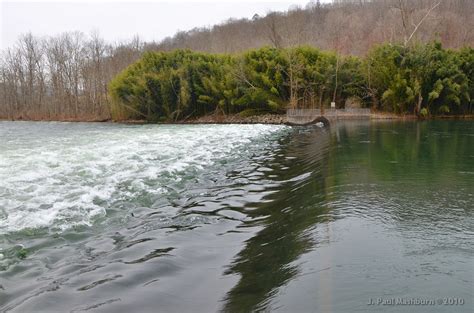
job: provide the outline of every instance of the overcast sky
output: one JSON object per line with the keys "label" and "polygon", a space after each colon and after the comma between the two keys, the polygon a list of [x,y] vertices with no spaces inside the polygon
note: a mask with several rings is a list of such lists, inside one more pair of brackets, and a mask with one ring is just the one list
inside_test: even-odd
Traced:
{"label": "overcast sky", "polygon": [[[187,30],[200,26],[207,26],[220,23],[232,17],[239,18],[245,17],[250,18],[255,14],[264,15],[269,11],[279,11],[286,10],[292,5],[305,6],[310,0],[222,0],[218,1],[186,0],[163,1],[159,0],[118,1],[106,0],[96,1],[86,0],[80,1],[56,0],[48,1],[0,0],[0,49],[12,46],[16,41],[19,35],[30,31],[36,35],[53,35],[66,31],[78,30],[87,33],[95,30],[108,41],[119,41],[131,38],[137,34],[143,39],[149,41],[154,40],[158,41],[181,30]],[[322,0],[321,2],[330,2],[330,0]]]}

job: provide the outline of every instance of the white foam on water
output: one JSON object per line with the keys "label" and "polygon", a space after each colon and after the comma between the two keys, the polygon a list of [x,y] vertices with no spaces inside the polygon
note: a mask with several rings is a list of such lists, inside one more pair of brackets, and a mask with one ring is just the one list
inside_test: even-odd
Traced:
{"label": "white foam on water", "polygon": [[267,125],[251,125],[137,126],[112,125],[99,127],[92,124],[84,125],[52,123],[26,123],[19,125],[15,123],[1,123],[0,128],[15,127],[14,131],[5,131],[0,139],[0,144],[4,147],[0,151],[0,234],[28,229],[45,228],[57,230],[64,230],[77,225],[91,225],[95,218],[107,215],[107,206],[120,199],[130,199],[143,192],[160,195],[166,188],[166,179],[160,184],[161,178],[165,176],[174,181],[180,181],[185,174],[191,171],[206,171],[217,161],[247,153],[250,145],[256,145],[267,135],[284,130],[285,126]]}

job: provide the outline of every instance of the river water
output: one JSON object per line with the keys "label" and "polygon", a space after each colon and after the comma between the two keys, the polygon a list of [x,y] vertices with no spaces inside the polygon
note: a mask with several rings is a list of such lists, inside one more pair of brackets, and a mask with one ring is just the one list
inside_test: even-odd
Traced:
{"label": "river water", "polygon": [[258,311],[293,312],[472,312],[474,284],[474,123],[469,121],[389,122],[349,121],[331,125],[328,129],[308,127],[296,128],[272,125],[130,125],[91,123],[0,122],[0,312],[244,312]]}

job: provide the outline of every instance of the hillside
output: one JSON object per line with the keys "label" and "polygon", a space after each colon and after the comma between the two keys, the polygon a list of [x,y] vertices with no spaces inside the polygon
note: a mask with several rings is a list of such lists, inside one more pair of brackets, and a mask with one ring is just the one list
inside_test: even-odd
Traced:
{"label": "hillside", "polygon": [[412,41],[430,42],[438,39],[446,48],[456,48],[474,45],[474,1],[463,0],[340,0],[330,4],[322,4],[318,1],[311,1],[304,8],[294,7],[285,12],[271,12],[265,16],[256,15],[251,19],[231,19],[222,24],[207,28],[197,28],[179,33],[158,43],[150,45],[151,49],[162,50],[185,49],[215,53],[232,53],[265,46],[280,48],[293,46],[310,45],[325,50],[336,50],[342,54],[363,55],[376,43],[399,43],[409,39],[413,32]]}

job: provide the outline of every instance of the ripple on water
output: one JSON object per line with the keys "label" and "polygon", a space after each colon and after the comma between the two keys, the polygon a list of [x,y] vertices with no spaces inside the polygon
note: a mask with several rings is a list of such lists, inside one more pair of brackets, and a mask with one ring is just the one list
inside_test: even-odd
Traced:
{"label": "ripple on water", "polygon": [[[201,176],[213,169],[225,168],[226,163],[239,158],[248,158],[269,143],[264,140],[276,132],[284,131],[285,127],[264,125],[174,126],[106,127],[100,131],[94,131],[68,124],[51,125],[45,129],[35,124],[23,124],[22,127],[33,128],[31,138],[14,138],[13,131],[6,139],[7,145],[0,153],[0,233],[8,233],[27,229],[46,228],[57,232],[79,225],[89,226],[106,215],[108,211],[121,210],[137,201],[149,206],[168,194],[179,193],[200,181]],[[250,142],[261,141],[262,147],[249,146]],[[55,135],[62,131],[62,136]],[[261,171],[268,171],[262,166]]]}
{"label": "ripple on water", "polygon": [[[286,136],[286,128],[245,125],[195,126],[132,126],[97,124],[41,124],[55,133],[48,137],[44,130],[27,128],[27,136],[20,130],[13,131],[0,155],[0,183],[0,201],[11,201],[0,203],[0,221],[6,220],[23,201],[37,204],[18,208],[25,216],[38,210],[49,211],[57,201],[63,205],[45,226],[17,230],[1,229],[0,267],[2,279],[1,309],[14,312],[87,311],[132,311],[137,308],[152,312],[159,306],[162,311],[195,312],[271,310],[279,311],[341,311],[367,310],[366,299],[376,296],[413,296],[453,294],[467,299],[472,289],[472,175],[462,173],[470,171],[472,156],[469,143],[438,135],[428,150],[423,143],[428,137],[422,133],[418,142],[412,132],[414,123],[407,123],[411,128],[345,123],[316,133],[302,127]],[[91,217],[86,210],[95,206],[105,209],[106,216]],[[18,168],[19,174],[14,178],[4,164],[5,159]],[[41,174],[29,174],[36,166]],[[453,146],[443,146],[444,139]]]}

